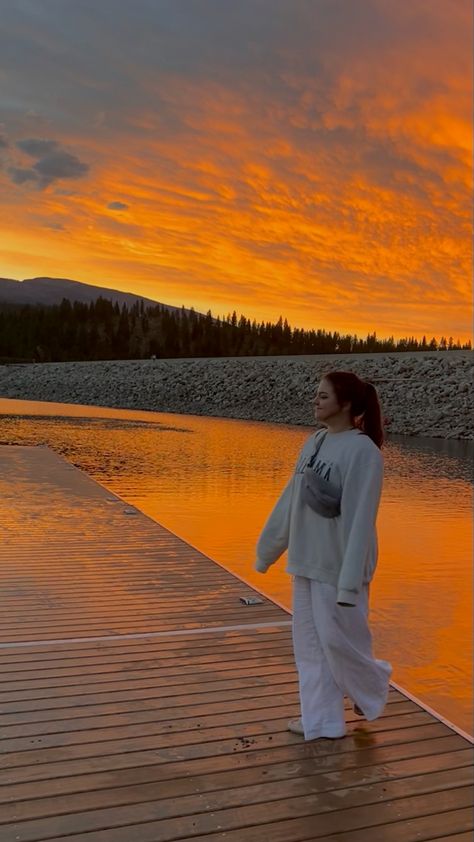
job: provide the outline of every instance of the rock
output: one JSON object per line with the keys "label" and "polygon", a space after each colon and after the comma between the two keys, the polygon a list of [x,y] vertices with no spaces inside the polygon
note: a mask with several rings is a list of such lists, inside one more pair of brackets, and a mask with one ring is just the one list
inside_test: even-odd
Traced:
{"label": "rock", "polygon": [[324,373],[333,368],[350,370],[374,382],[379,392],[384,417],[390,419],[389,431],[398,434],[474,439],[474,414],[471,388],[472,354],[466,351],[377,355],[227,358],[56,363],[0,366],[0,396],[12,398],[138,409],[176,413],[238,418],[286,424],[314,425],[313,398],[318,381]]}

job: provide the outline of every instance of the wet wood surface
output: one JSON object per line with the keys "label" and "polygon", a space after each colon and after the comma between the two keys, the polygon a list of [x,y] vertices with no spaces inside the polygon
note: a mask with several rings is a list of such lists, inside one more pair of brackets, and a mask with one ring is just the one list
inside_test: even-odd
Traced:
{"label": "wet wood surface", "polygon": [[472,748],[469,742],[394,688],[382,717],[369,724],[355,716],[347,704],[348,735],[343,739],[306,742],[286,730],[287,720],[299,714],[289,615],[265,597],[262,605],[243,606],[239,597],[256,596],[253,589],[44,447],[0,447],[1,530],[0,587],[3,608],[0,618],[0,842],[62,840],[89,842],[164,842],[189,839],[198,842],[293,842],[316,839],[325,842],[415,842],[437,839],[452,842],[472,840]]}

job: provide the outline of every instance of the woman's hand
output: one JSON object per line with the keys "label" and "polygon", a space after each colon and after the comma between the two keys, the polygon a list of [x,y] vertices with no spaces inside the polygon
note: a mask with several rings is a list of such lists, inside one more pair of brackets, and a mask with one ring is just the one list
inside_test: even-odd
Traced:
{"label": "woman's hand", "polygon": [[267,572],[268,566],[266,563],[257,558],[255,563],[254,565],[254,569],[258,572],[262,574],[264,574]]}

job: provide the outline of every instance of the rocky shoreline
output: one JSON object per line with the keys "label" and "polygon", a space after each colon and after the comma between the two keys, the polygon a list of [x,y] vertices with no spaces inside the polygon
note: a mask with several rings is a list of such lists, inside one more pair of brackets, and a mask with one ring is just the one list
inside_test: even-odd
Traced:
{"label": "rocky shoreline", "polygon": [[115,407],[305,425],[313,424],[312,401],[317,384],[324,372],[334,368],[351,370],[374,383],[378,389],[389,432],[408,435],[455,439],[474,439],[474,409],[472,396],[473,354],[467,351],[450,352],[299,356],[82,362],[0,366],[0,396],[8,398]]}

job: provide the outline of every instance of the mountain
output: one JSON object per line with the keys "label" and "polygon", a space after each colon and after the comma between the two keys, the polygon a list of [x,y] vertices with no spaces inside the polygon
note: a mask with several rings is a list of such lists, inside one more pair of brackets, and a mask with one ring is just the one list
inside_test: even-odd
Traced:
{"label": "mountain", "polygon": [[43,277],[37,277],[20,281],[0,277],[0,303],[6,303],[15,305],[28,304],[39,304],[47,306],[61,303],[63,298],[84,303],[89,303],[101,297],[108,300],[129,306],[141,301],[147,306],[154,306],[159,305],[170,311],[178,311],[182,308],[164,304],[138,295],[92,285],[68,279]]}

